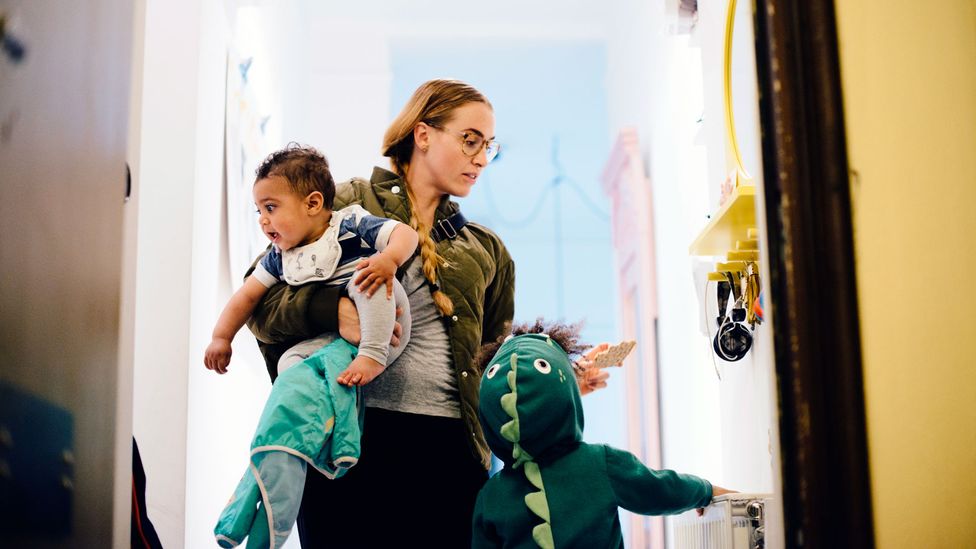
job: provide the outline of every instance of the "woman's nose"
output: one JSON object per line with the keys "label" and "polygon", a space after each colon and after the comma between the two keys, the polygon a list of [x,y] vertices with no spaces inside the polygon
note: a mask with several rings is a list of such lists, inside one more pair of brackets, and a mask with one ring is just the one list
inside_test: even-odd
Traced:
{"label": "woman's nose", "polygon": [[487,147],[483,146],[476,155],[472,158],[472,162],[480,168],[484,168],[488,163],[487,156]]}

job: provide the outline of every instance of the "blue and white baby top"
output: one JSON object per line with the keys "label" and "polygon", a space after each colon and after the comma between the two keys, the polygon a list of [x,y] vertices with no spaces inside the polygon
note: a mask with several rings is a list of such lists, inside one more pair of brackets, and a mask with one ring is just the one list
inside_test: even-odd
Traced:
{"label": "blue and white baby top", "polygon": [[335,286],[344,285],[351,279],[359,260],[384,250],[388,243],[391,233],[400,222],[370,214],[359,205],[352,205],[342,209],[333,211],[329,226],[321,238],[314,242],[283,251],[274,246],[262,259],[252,274],[268,288],[282,281],[292,286],[313,282],[323,282]]}

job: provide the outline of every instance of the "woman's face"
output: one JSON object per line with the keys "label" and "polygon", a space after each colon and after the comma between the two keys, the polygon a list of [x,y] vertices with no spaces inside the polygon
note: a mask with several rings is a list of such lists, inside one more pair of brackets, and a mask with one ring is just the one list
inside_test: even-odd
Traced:
{"label": "woman's face", "polygon": [[475,156],[467,156],[462,150],[463,134],[467,133],[471,137],[481,136],[486,141],[494,138],[495,123],[492,109],[484,103],[472,102],[456,109],[450,119],[441,127],[428,126],[429,130],[427,137],[428,150],[423,158],[432,177],[432,184],[438,192],[459,197],[467,196],[488,162],[485,148],[481,147]]}

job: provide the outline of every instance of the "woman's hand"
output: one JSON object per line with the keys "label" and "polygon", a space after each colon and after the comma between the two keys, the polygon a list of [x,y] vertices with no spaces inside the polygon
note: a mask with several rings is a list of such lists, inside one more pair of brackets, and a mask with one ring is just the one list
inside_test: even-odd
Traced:
{"label": "woman's hand", "polygon": [[[338,303],[338,317],[339,333],[341,337],[350,343],[358,346],[361,340],[360,323],[360,319],[354,302],[349,297],[341,297]],[[402,332],[402,327],[399,321],[395,321],[393,332],[391,336],[391,346],[399,346],[400,336]],[[396,317],[399,318],[403,311],[399,306],[396,310]]]}
{"label": "woman's hand", "polygon": [[586,395],[596,390],[601,389],[606,387],[609,376],[609,372],[601,368],[596,367],[593,363],[594,358],[600,353],[609,349],[609,343],[603,343],[591,349],[582,357],[576,362],[577,380],[580,389],[581,395]]}

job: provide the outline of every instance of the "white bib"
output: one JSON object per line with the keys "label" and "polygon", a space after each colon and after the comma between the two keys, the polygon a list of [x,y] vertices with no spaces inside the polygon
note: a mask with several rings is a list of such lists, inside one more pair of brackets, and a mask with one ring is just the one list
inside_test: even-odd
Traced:
{"label": "white bib", "polygon": [[341,221],[345,217],[340,211],[333,213],[329,226],[319,239],[311,243],[281,252],[282,260],[282,275],[286,283],[293,286],[301,285],[310,282],[324,281],[330,279],[335,273],[341,254],[341,250],[338,240],[338,234]]}

